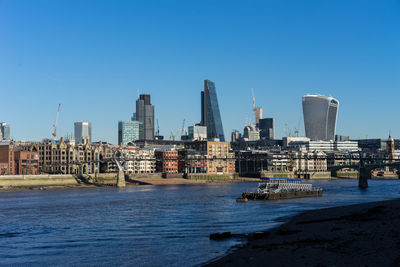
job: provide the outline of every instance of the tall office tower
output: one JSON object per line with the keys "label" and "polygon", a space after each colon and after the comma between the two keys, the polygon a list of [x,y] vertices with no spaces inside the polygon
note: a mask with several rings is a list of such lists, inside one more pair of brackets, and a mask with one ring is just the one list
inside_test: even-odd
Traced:
{"label": "tall office tower", "polygon": [[305,95],[302,99],[303,112],[306,137],[307,137],[314,141],[323,140],[334,140],[335,136],[336,124],[337,116],[339,105],[339,101],[331,97],[320,95]]}
{"label": "tall office tower", "polygon": [[92,130],[91,123],[89,122],[84,121],[80,122],[76,122],[74,123],[75,143],[78,144],[84,144],[89,143],[90,145],[92,138]]}
{"label": "tall office tower", "polygon": [[264,139],[268,139],[270,140],[274,139],[274,118],[263,118],[265,119],[260,119],[259,122],[258,127],[260,131],[260,138]]}
{"label": "tall office tower", "polygon": [[136,102],[136,117],[135,115],[136,120],[142,123],[143,125],[143,134],[144,132],[143,139],[146,140],[154,140],[154,106],[151,104],[150,99],[150,95],[148,94],[141,94]]}
{"label": "tall office tower", "polygon": [[129,142],[135,141],[141,139],[143,139],[143,130],[142,123],[138,121],[119,121],[118,124],[118,144],[119,146],[122,142],[122,145],[126,146]]}
{"label": "tall office tower", "polygon": [[204,91],[201,92],[201,125],[207,127],[207,139],[218,139],[223,142],[225,141],[224,133],[218,103],[214,82],[205,79],[204,84]]}
{"label": "tall office tower", "polygon": [[[8,123],[2,122],[0,124],[0,128],[1,132],[2,140],[11,140],[10,129],[10,125],[6,124]],[[1,141],[1,137],[0,139]]]}
{"label": "tall office tower", "polygon": [[257,127],[259,123],[260,118],[261,120],[263,116],[263,111],[261,107],[256,107],[254,111],[255,113],[255,122]]}

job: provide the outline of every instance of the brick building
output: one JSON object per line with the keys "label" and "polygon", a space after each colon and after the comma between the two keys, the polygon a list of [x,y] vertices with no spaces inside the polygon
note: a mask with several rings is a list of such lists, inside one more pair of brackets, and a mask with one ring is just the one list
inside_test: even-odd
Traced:
{"label": "brick building", "polygon": [[179,173],[207,173],[207,158],[205,154],[205,153],[192,149],[182,149],[178,151],[179,161],[178,169]]}
{"label": "brick building", "polygon": [[228,142],[212,141],[195,141],[193,142],[189,142],[185,144],[185,149],[193,149],[200,152],[205,155],[205,161],[206,173],[211,174],[226,174],[233,173],[235,168],[234,169],[235,161],[234,154],[231,152],[229,152],[230,146]]}
{"label": "brick building", "polygon": [[179,162],[178,157],[178,151],[174,149],[170,149],[166,148],[168,149],[157,150],[155,151],[156,165],[156,172],[169,173],[178,173],[178,166]]}
{"label": "brick building", "polygon": [[33,175],[38,174],[39,166],[39,155],[38,151],[34,149],[26,151],[21,147],[17,145],[12,140],[7,142],[0,142],[0,175],[22,175],[31,174]]}
{"label": "brick building", "polygon": [[14,155],[14,146],[12,142],[8,142],[6,141],[4,142],[0,142],[0,175],[13,175],[15,174]]}
{"label": "brick building", "polygon": [[39,152],[37,151],[24,151],[22,150],[18,149],[14,152],[15,158],[15,174],[24,175],[37,175],[39,171]]}

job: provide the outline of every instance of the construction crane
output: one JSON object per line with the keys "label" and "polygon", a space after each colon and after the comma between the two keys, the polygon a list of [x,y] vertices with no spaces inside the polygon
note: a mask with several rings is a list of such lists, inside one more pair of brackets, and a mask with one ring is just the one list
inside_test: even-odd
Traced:
{"label": "construction crane", "polygon": [[186,134],[185,125],[185,119],[183,119],[183,122],[181,130],[181,135],[184,134]]}
{"label": "construction crane", "polygon": [[179,134],[183,135],[181,134],[185,133],[185,118],[183,121],[182,128],[181,128],[174,134],[171,130],[170,138],[171,140],[175,140],[178,136]]}
{"label": "construction crane", "polygon": [[159,127],[158,118],[156,121],[157,125],[156,134],[156,136],[159,136]]}
{"label": "construction crane", "polygon": [[55,122],[53,125],[53,132],[52,134],[55,140],[56,137],[56,132],[59,118],[60,110],[61,103],[60,105],[59,103]]}
{"label": "construction crane", "polygon": [[253,108],[252,108],[254,115],[256,111],[255,103],[255,99],[254,88],[252,88],[252,92],[253,102]]}
{"label": "construction crane", "polygon": [[254,124],[258,123],[257,122],[257,116],[256,112],[255,99],[254,88],[252,88],[252,92],[253,104],[252,109],[254,117]]}

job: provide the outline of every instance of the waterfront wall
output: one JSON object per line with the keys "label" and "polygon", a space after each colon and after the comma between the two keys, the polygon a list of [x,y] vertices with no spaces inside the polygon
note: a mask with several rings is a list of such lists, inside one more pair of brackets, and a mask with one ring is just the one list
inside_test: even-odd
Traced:
{"label": "waterfront wall", "polygon": [[76,178],[72,175],[8,175],[4,176],[0,176],[0,187],[27,187],[38,186],[69,185],[75,185],[79,184]]}
{"label": "waterfront wall", "polygon": [[331,178],[331,173],[329,172],[325,172],[321,171],[317,172],[305,172],[300,175],[300,178],[297,173],[291,172],[270,172],[264,171],[261,173],[261,177],[265,177],[282,178],[293,178],[312,179],[327,179]]}
{"label": "waterfront wall", "polygon": [[344,172],[345,171],[338,171],[336,175],[336,177],[341,178],[351,178],[358,179],[358,171],[350,171],[352,172],[348,171]]}
{"label": "waterfront wall", "polygon": [[64,186],[85,184],[89,184],[97,182],[101,182],[110,181],[116,180],[116,174],[110,173],[108,174],[100,174],[96,177],[88,175],[80,176],[74,175],[58,174],[60,175],[54,174],[30,175],[4,175],[0,176],[0,187],[24,187],[47,186]]}
{"label": "waterfront wall", "polygon": [[231,180],[235,178],[236,177],[235,175],[225,174],[212,174],[214,175],[206,174],[188,174],[186,178],[188,179],[192,179],[209,180]]}

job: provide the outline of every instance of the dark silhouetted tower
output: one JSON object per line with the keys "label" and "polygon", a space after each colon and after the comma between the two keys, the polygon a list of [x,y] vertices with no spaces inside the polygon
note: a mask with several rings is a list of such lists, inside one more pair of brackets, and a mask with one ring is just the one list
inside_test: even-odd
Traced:
{"label": "dark silhouetted tower", "polygon": [[150,99],[150,95],[148,94],[141,94],[136,102],[136,113],[135,120],[136,120],[142,123],[143,131],[143,139],[146,140],[154,140],[154,106],[151,104]]}
{"label": "dark silhouetted tower", "polygon": [[217,138],[221,141],[225,141],[224,133],[220,113],[214,82],[205,79],[204,84],[204,91],[201,92],[201,125],[207,127],[207,139],[213,139]]}

